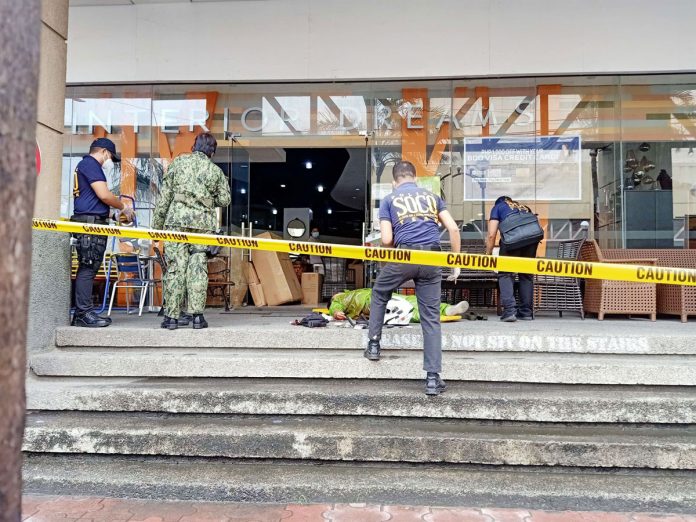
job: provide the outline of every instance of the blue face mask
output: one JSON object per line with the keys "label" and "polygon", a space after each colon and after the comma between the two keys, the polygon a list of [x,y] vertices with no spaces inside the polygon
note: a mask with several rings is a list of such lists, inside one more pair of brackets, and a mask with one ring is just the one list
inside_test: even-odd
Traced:
{"label": "blue face mask", "polygon": [[313,238],[318,239],[320,235],[319,232],[312,232],[311,235]]}

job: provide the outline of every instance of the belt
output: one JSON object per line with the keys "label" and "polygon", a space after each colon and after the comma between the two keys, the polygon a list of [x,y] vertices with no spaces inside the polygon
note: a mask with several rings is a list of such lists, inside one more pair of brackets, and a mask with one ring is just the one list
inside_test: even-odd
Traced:
{"label": "belt", "polygon": [[86,215],[73,215],[70,219],[71,221],[92,224],[108,224],[108,216]]}
{"label": "belt", "polygon": [[396,247],[399,249],[421,250],[428,251],[442,251],[440,244],[401,244]]}
{"label": "belt", "polygon": [[173,200],[176,202],[186,203],[197,202],[203,206],[207,208],[214,208],[214,200],[211,198],[199,198],[184,194],[178,193],[180,194],[175,194]]}

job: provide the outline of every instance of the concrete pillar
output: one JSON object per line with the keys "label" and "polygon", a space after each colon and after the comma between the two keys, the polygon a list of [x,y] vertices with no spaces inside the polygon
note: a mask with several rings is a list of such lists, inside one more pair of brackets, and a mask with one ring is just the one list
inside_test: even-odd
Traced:
{"label": "concrete pillar", "polygon": [[[60,215],[63,142],[68,19],[68,0],[42,0],[42,14],[40,67],[37,126],[37,140],[41,153],[41,170],[37,182],[34,216],[56,220]],[[56,326],[68,324],[70,300],[70,257],[69,238],[67,234],[34,231],[32,250],[32,272],[29,315],[29,328],[27,342],[29,353],[44,350],[52,346]]]}

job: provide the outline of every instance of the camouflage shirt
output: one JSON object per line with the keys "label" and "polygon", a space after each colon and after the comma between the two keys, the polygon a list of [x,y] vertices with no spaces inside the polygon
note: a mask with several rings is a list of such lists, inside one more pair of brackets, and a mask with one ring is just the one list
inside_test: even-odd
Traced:
{"label": "camouflage shirt", "polygon": [[162,188],[156,205],[152,227],[156,229],[175,229],[184,228],[212,232],[217,228],[216,208],[229,206],[231,199],[228,182],[222,170],[201,152],[194,152],[190,154],[178,157],[171,163],[164,177]]}

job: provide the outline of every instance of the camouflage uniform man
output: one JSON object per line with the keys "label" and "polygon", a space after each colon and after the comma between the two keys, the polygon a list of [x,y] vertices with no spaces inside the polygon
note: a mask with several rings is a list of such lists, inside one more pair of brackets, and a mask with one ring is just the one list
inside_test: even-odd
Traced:
{"label": "camouflage uniform man", "polygon": [[[154,213],[153,228],[186,232],[211,233],[215,231],[217,219],[216,208],[229,206],[231,199],[228,182],[221,169],[210,160],[218,147],[215,139],[209,132],[197,135],[191,154],[176,158],[168,168]],[[206,301],[208,281],[206,247],[181,243],[165,242],[167,269],[164,279],[165,318],[161,326],[170,330],[178,329],[184,298],[188,299],[189,312],[193,315],[193,329],[200,329],[208,326],[203,316]],[[182,326],[188,325],[188,319],[182,319]]]}

